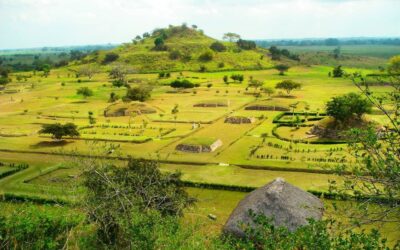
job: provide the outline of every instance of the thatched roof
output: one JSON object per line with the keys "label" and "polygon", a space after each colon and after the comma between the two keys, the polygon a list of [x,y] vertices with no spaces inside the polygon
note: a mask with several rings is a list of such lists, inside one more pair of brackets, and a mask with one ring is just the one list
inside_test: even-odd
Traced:
{"label": "thatched roof", "polygon": [[267,217],[272,218],[273,222],[275,226],[285,226],[291,231],[293,231],[299,227],[308,223],[307,219],[312,218],[316,220],[321,220],[323,213],[323,204],[320,199],[311,194],[300,189],[286,182],[282,178],[278,178],[266,185],[255,190],[246,196],[238,205],[231,214],[223,229],[224,233],[231,234],[241,237],[244,235],[240,225],[247,224],[253,224],[248,211],[251,210],[256,214],[263,214]]}

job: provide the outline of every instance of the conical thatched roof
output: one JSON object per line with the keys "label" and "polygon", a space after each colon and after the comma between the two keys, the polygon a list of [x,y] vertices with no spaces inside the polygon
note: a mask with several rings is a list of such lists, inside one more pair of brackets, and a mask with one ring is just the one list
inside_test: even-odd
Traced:
{"label": "conical thatched roof", "polygon": [[278,178],[266,185],[255,190],[249,194],[242,200],[239,203],[230,216],[223,229],[224,233],[231,234],[241,237],[245,235],[239,225],[246,224],[253,224],[248,211],[251,210],[256,214],[263,214],[267,217],[272,218],[273,222],[275,226],[285,226],[291,231],[293,231],[299,227],[308,223],[307,219],[312,218],[316,220],[321,220],[323,213],[323,203],[317,197],[294,186],[286,182],[282,178]]}

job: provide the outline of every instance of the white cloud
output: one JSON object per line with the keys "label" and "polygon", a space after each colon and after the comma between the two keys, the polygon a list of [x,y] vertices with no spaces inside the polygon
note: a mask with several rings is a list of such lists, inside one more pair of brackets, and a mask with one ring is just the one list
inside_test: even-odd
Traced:
{"label": "white cloud", "polygon": [[190,24],[195,23],[207,33],[219,39],[225,31],[239,32],[243,37],[252,38],[283,38],[320,37],[369,36],[400,36],[400,16],[397,12],[400,8],[400,1],[396,0],[245,0],[66,0],[0,0],[0,48],[62,45],[75,44],[86,44],[128,41],[136,35],[155,28],[185,22]]}

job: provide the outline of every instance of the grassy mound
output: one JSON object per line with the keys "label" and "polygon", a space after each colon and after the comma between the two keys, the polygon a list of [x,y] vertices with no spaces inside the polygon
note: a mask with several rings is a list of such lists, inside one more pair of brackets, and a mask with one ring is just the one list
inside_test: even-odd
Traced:
{"label": "grassy mound", "polygon": [[352,119],[346,123],[340,123],[336,121],[334,117],[326,117],[316,123],[311,129],[309,133],[317,136],[320,138],[345,140],[347,137],[345,132],[353,128],[357,128],[362,129],[366,128],[370,126],[377,126],[378,124],[363,117],[361,120],[356,118]]}
{"label": "grassy mound", "polygon": [[[132,43],[127,43],[110,51],[100,51],[92,54],[85,58],[82,62],[96,62],[102,65],[108,53],[114,53],[118,55],[118,59],[107,65],[111,66],[115,63],[120,63],[127,64],[139,72],[185,71],[183,70],[197,71],[245,70],[270,68],[272,65],[270,58],[266,56],[268,51],[262,48],[258,48],[251,50],[242,50],[235,43],[223,42],[226,48],[224,52],[217,52],[210,50],[210,47],[216,40],[203,34],[203,32],[199,30],[183,26],[170,26],[169,28],[156,30],[148,37]],[[161,49],[155,48],[155,40],[160,37],[160,33],[163,33],[164,44]],[[207,52],[211,53],[211,58],[205,58],[201,56]]]}
{"label": "grassy mound", "polygon": [[129,116],[132,114],[139,114],[137,115],[143,114],[147,114],[156,113],[155,109],[148,106],[148,105],[144,103],[134,102],[128,103],[124,103],[120,102],[122,103],[116,103],[109,106],[108,106],[104,112],[104,116],[108,117]]}

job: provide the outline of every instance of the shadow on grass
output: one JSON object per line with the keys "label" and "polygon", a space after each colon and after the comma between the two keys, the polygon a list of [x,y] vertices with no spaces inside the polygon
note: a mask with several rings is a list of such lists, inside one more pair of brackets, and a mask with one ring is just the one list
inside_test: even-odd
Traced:
{"label": "shadow on grass", "polygon": [[70,102],[73,104],[79,104],[88,103],[88,101],[84,100],[80,100],[82,101],[76,101]]}
{"label": "shadow on grass", "polygon": [[40,148],[44,148],[55,147],[63,146],[67,145],[71,143],[74,143],[74,141],[70,141],[62,140],[60,141],[42,141],[36,144],[30,146],[30,148],[36,149]]}

